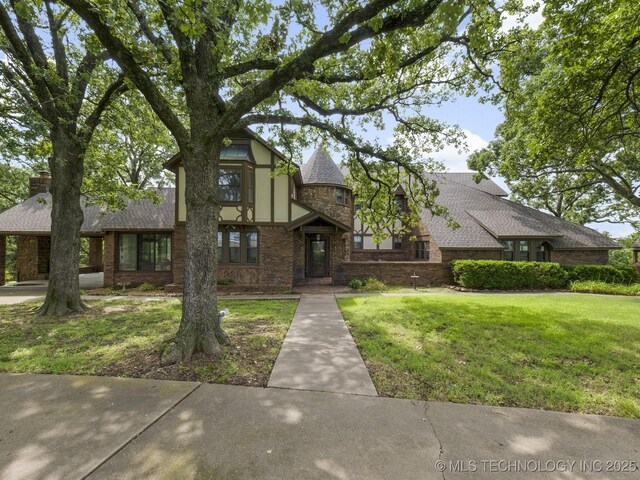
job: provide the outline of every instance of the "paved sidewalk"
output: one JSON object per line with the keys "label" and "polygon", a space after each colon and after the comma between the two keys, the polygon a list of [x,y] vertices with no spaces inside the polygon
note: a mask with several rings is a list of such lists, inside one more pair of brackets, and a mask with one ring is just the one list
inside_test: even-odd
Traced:
{"label": "paved sidewalk", "polygon": [[297,479],[384,480],[530,479],[553,480],[614,479],[631,480],[640,477],[630,464],[640,459],[640,421],[602,416],[559,413],[537,410],[450,404],[332,393],[132,379],[43,375],[0,375],[0,476],[1,480],[152,479]]}
{"label": "paved sidewalk", "polygon": [[330,294],[322,295],[302,294],[293,320],[275,364],[268,383],[270,387],[376,396],[377,393],[362,359],[337,305],[334,295]]}

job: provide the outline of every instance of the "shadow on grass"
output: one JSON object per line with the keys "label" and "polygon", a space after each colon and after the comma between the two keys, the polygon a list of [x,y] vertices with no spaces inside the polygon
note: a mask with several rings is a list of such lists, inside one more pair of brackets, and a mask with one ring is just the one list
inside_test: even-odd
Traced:
{"label": "shadow on grass", "polygon": [[637,367],[640,363],[640,322],[627,321],[615,322],[591,318],[582,311],[572,316],[545,306],[532,310],[532,299],[522,306],[502,300],[497,306],[469,298],[463,301],[441,297],[437,300],[403,297],[394,302],[365,299],[342,299],[340,306],[380,394],[396,397],[478,404],[527,407],[571,412],[576,411],[640,418],[640,387]]}

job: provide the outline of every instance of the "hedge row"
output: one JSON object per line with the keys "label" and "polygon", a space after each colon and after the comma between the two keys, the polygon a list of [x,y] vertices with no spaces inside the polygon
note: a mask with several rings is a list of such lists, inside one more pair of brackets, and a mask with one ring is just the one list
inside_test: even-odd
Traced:
{"label": "hedge row", "polygon": [[616,284],[630,284],[640,282],[640,275],[634,266],[593,265],[575,265],[573,266],[562,266],[568,272],[568,281],[571,283],[577,281],[592,281]]}
{"label": "hedge row", "polygon": [[566,287],[568,283],[568,274],[558,263],[496,261],[490,260],[457,260],[452,262],[452,268],[455,282],[466,288],[499,290],[534,289],[557,289]]}
{"label": "hedge row", "polygon": [[592,265],[562,266],[557,263],[543,262],[521,262],[482,260],[456,260],[451,263],[455,282],[466,288],[498,290],[537,289],[559,289],[566,288],[574,281],[594,281],[615,284],[631,284],[640,281],[640,276],[635,267],[620,267],[605,265]]}

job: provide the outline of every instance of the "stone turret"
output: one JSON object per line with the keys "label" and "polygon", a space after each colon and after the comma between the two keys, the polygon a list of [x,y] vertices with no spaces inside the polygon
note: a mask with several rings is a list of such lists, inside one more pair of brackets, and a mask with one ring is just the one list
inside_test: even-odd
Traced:
{"label": "stone turret", "polygon": [[343,175],[339,168],[326,151],[322,148],[318,148],[301,168],[303,186],[300,191],[299,198],[301,202],[322,213],[346,225],[351,225],[353,220],[352,206],[353,206],[351,189],[345,185]]}

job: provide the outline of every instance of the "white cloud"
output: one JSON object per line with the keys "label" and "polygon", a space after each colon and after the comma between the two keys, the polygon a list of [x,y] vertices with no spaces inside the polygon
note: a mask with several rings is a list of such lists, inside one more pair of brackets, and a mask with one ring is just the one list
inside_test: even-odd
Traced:
{"label": "white cloud", "polygon": [[465,137],[465,141],[468,149],[467,151],[459,150],[453,145],[448,145],[443,149],[431,155],[434,159],[443,163],[449,172],[468,172],[470,171],[467,166],[467,158],[471,152],[484,148],[488,145],[488,142],[478,135],[464,128],[462,131]]}
{"label": "white cloud", "polygon": [[[544,5],[544,1],[528,0],[524,0],[524,6],[529,7],[538,6],[537,10],[533,13],[527,15],[521,20],[531,28],[534,29],[538,28],[544,19],[542,12]],[[518,16],[512,15],[505,15],[504,21],[501,30],[505,32],[516,26],[521,21]]]}

